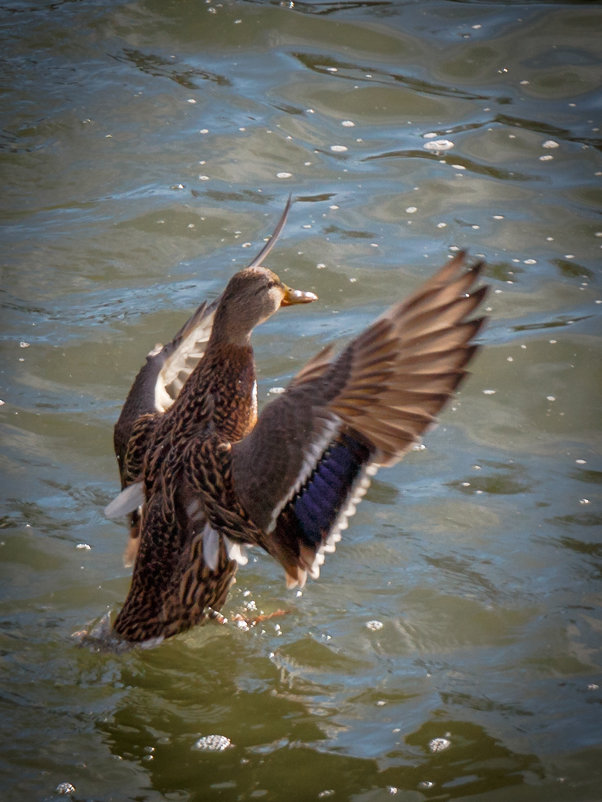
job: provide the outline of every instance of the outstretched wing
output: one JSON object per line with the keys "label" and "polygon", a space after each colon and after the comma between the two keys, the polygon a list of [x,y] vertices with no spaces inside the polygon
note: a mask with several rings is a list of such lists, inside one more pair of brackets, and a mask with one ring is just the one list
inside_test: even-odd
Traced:
{"label": "outstretched wing", "polygon": [[174,402],[183,385],[204,354],[211,332],[215,312],[219,299],[209,304],[203,302],[170,342],[163,346],[158,345],[147,355],[145,363],[137,375],[131,387],[114,430],[114,446],[122,479],[124,478],[125,456],[135,423],[143,415],[165,412]]}
{"label": "outstretched wing", "polygon": [[422,435],[466,374],[465,368],[478,347],[472,343],[485,319],[469,319],[483,299],[488,287],[474,289],[483,263],[465,270],[465,254],[461,252],[405,301],[391,307],[333,360],[331,348],[324,349],[295,377],[285,393],[264,409],[252,433],[232,447],[232,474],[235,492],[252,521],[268,535],[262,545],[284,565],[288,586],[304,585],[308,574],[317,577],[326,552],[332,551],[378,468],[396,463]]}

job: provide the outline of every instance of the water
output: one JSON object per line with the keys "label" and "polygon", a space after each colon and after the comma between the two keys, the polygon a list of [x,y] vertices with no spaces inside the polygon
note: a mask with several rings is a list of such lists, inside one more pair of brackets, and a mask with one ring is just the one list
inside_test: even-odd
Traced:
{"label": "water", "polygon": [[[14,2],[1,5],[2,74],[2,452],[1,615],[2,799],[171,800],[389,799],[592,800],[600,798],[601,691],[600,604],[600,175],[600,5],[586,2],[152,2]],[[130,576],[121,563],[126,530],[101,514],[118,487],[110,431],[133,376],[150,346],[171,336],[200,299],[216,297],[233,271],[249,261],[269,233],[290,191],[296,199],[289,223],[268,263],[293,286],[317,292],[320,303],[281,312],[255,333],[263,401],[325,343],[357,332],[390,302],[408,293],[457,246],[487,257],[491,320],[471,378],[421,450],[378,477],[336,553],[299,597],[285,589],[281,570],[263,554],[241,571],[226,611],[289,609],[289,614],[246,633],[232,626],[199,628],[145,653],[95,654],[77,647],[69,635],[124,600]]]}

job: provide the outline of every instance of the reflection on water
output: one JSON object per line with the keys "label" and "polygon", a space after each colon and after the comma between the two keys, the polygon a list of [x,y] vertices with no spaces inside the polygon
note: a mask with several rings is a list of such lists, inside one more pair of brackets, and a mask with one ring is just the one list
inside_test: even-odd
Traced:
{"label": "reflection on water", "polygon": [[[600,310],[599,5],[583,2],[244,2],[28,3],[18,0],[0,10],[3,39],[2,172],[2,472],[0,635],[4,751],[0,784],[4,799],[54,799],[71,784],[73,799],[389,799],[581,800],[599,797],[600,607]],[[288,615],[244,633],[231,625],[200,628],[146,653],[98,654],[74,647],[69,634],[122,603],[130,579],[120,563],[126,530],[101,516],[118,485],[110,431],[127,389],[149,346],[170,336],[202,298],[215,298],[233,271],[249,261],[291,191],[297,202],[270,264],[294,285],[316,291],[320,303],[260,326],[255,339],[263,402],[325,343],[356,333],[392,301],[406,294],[456,246],[485,256],[493,289],[483,350],[460,396],[421,449],[376,481],[320,580],[297,595],[286,592],[278,567],[259,555],[240,573],[229,611],[288,609]],[[232,743],[223,751],[194,748],[206,736],[222,736]]]}

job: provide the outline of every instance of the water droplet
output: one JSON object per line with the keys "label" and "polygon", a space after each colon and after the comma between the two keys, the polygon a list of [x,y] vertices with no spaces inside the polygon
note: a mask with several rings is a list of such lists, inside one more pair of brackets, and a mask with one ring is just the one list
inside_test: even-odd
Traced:
{"label": "water droplet", "polygon": [[447,749],[451,746],[451,742],[446,738],[442,738],[440,737],[432,739],[429,743],[429,748],[431,752],[439,752],[443,751]]}
{"label": "water droplet", "polygon": [[445,151],[450,149],[454,147],[454,143],[452,141],[445,139],[437,139],[439,140],[430,141],[426,142],[423,146],[423,148],[432,151]]}
{"label": "water droplet", "polygon": [[230,739],[225,736],[216,734],[203,736],[196,741],[193,748],[202,751],[222,751],[232,746]]}

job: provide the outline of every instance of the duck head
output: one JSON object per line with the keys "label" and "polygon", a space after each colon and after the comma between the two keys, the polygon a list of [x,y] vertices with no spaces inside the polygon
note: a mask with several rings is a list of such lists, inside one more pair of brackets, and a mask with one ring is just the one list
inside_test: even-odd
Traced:
{"label": "duck head", "polygon": [[234,275],[228,284],[220,300],[213,325],[212,340],[242,345],[248,345],[252,329],[267,319],[281,307],[307,303],[317,300],[317,295],[311,292],[292,289],[282,282],[276,274],[261,264],[274,246],[285,224],[292,202],[290,195],[274,231],[262,249],[247,267]]}
{"label": "duck head", "polygon": [[281,307],[307,303],[317,300],[317,296],[312,292],[291,289],[272,271],[265,267],[252,265],[236,273],[230,280],[220,300],[215,317],[212,337],[220,341],[240,345],[247,345],[253,328],[267,319]]}

